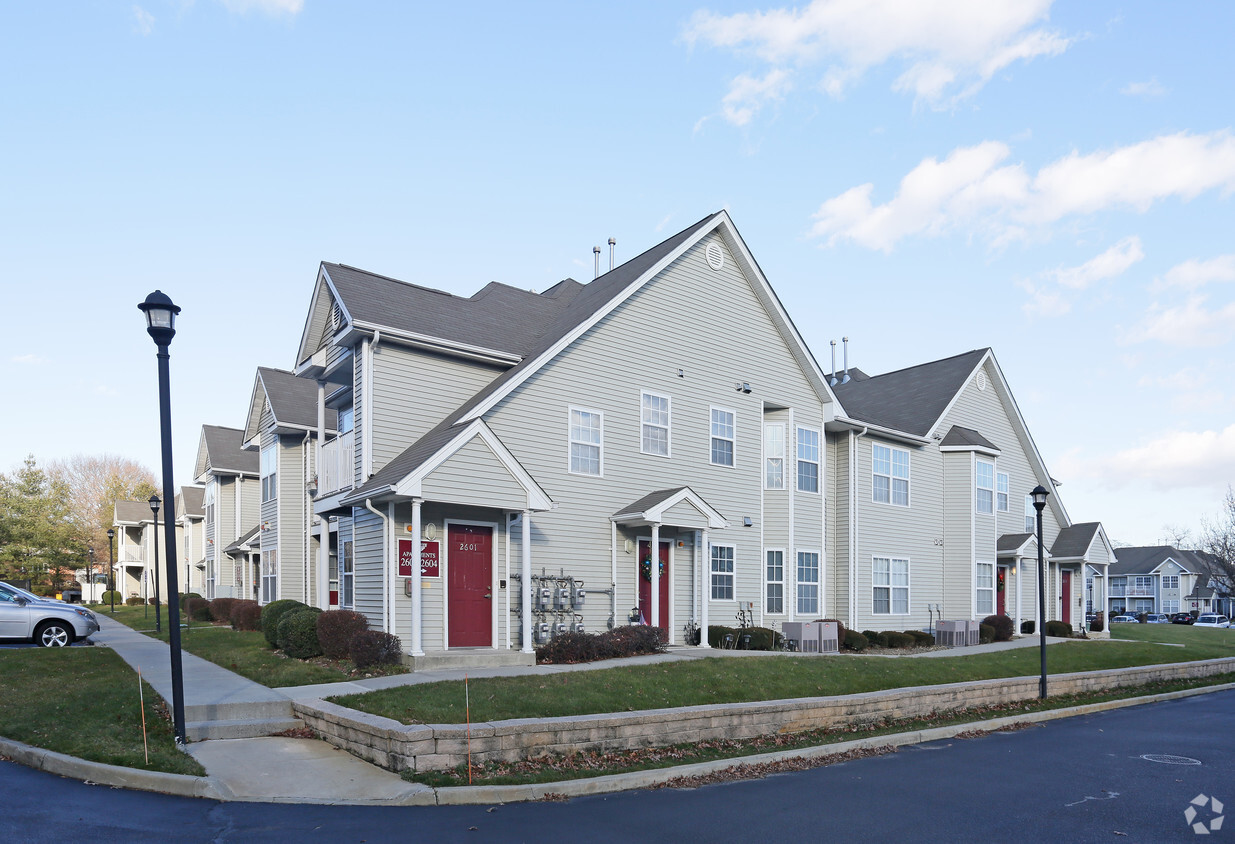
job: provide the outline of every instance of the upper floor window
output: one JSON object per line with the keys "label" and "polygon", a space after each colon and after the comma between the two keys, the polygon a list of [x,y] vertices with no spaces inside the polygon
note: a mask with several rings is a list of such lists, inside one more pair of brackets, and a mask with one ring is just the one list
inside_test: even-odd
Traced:
{"label": "upper floor window", "polygon": [[670,397],[644,392],[641,395],[641,449],[642,453],[664,456],[670,456]]}
{"label": "upper floor window", "polygon": [[1164,575],[1162,578],[1162,589],[1179,589],[1179,575]]}
{"label": "upper floor window", "polygon": [[571,408],[569,430],[569,471],[572,473],[598,476],[602,474],[602,449],[603,415],[598,412]]}
{"label": "upper floor window", "polygon": [[993,512],[994,494],[994,464],[984,460],[977,460],[975,470],[975,512],[988,514]]}
{"label": "upper floor window", "polygon": [[715,465],[734,467],[735,451],[735,413],[719,408],[711,408],[711,463]]}
{"label": "upper floor window", "polygon": [[784,469],[785,441],[785,425],[778,423],[770,423],[764,425],[765,483],[765,488],[770,489],[784,489],[785,485]]}
{"label": "upper floor window", "polygon": [[339,408],[337,412],[338,416],[338,434],[342,435],[346,433],[350,433],[354,428],[354,405],[347,405],[349,406]]}
{"label": "upper floor window", "polygon": [[996,506],[998,511],[1003,512],[1008,512],[1009,508],[1009,477],[1008,473],[997,473],[996,480]]}
{"label": "upper floor window", "polygon": [[909,502],[909,486],[910,458],[909,451],[873,443],[873,466],[872,470],[873,492],[873,501],[908,506]]}
{"label": "upper floor window", "polygon": [[1024,530],[1028,533],[1034,533],[1036,529],[1036,509],[1031,495],[1025,495],[1024,520]]}
{"label": "upper floor window", "polygon": [[261,502],[273,501],[277,496],[277,443],[262,449],[260,459],[261,483]]}
{"label": "upper floor window", "polygon": [[797,490],[808,492],[819,492],[820,446],[820,435],[818,431],[808,428],[798,427],[797,432]]}

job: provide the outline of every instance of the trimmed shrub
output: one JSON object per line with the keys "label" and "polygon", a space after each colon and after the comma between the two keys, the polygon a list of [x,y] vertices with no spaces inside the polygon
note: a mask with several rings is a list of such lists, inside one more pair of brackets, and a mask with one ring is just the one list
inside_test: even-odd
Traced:
{"label": "trimmed shrub", "polygon": [[720,625],[709,625],[708,630],[708,640],[711,647],[716,648],[720,648],[725,646],[725,639],[726,635],[733,635],[732,645],[737,643],[736,630],[731,627]]}
{"label": "trimmed shrub", "polygon": [[995,628],[991,625],[983,623],[980,623],[979,628],[979,644],[986,644],[994,641],[995,633]]}
{"label": "trimmed shrub", "polygon": [[124,603],[129,606],[143,605],[143,600],[139,597],[133,596],[125,599]]}
{"label": "trimmed shrub", "polygon": [[1047,621],[1045,627],[1046,636],[1069,638],[1072,636],[1073,630],[1070,624],[1062,621]]}
{"label": "trimmed shrub", "polygon": [[324,612],[317,616],[317,636],[324,655],[334,659],[342,659],[347,657],[351,640],[356,634],[368,628],[367,618],[363,614],[349,610],[332,610]]}
{"label": "trimmed shrub", "polygon": [[299,659],[308,659],[323,654],[317,635],[317,617],[322,611],[317,608],[305,608],[284,613],[280,618],[278,625],[279,646],[287,656]]}
{"label": "trimmed shrub", "polygon": [[376,665],[397,664],[402,654],[401,644],[398,637],[383,631],[371,630],[363,630],[353,637],[349,650],[350,656],[357,668],[366,668]]}
{"label": "trimmed shrub", "polygon": [[147,599],[147,603],[151,606],[156,606],[154,605],[164,603],[156,596],[152,596]]}
{"label": "trimmed shrub", "polygon": [[907,630],[903,632],[914,639],[914,647],[929,647],[935,645],[935,638],[932,634],[919,630]]}
{"label": "trimmed shrub", "polygon": [[261,613],[262,607],[254,600],[236,599],[232,606],[231,614],[229,620],[233,629],[240,631],[261,631]]}
{"label": "trimmed shrub", "polygon": [[209,622],[213,619],[210,610],[210,602],[202,598],[190,598],[185,601],[184,608],[185,613],[191,620],[198,621]]}
{"label": "trimmed shrub", "polygon": [[664,651],[663,633],[657,628],[641,625],[627,625],[617,627],[599,634],[599,648],[603,659],[607,652],[616,657],[621,657],[660,653]]}
{"label": "trimmed shrub", "polygon": [[1090,630],[1093,632],[1103,632],[1105,629],[1105,612],[1098,612],[1090,624]]}
{"label": "trimmed shrub", "polygon": [[261,617],[261,628],[264,635],[271,647],[278,647],[278,624],[282,615],[295,608],[308,608],[304,603],[291,599],[280,599],[267,604],[262,608]]}
{"label": "trimmed shrub", "polygon": [[881,634],[887,644],[886,647],[893,648],[908,648],[913,646],[915,642],[914,637],[908,634],[897,631],[885,631]]}
{"label": "trimmed shrub", "polygon": [[554,637],[547,643],[536,648],[536,663],[571,664],[594,661],[600,658],[599,636],[595,634],[571,632],[567,632]]}
{"label": "trimmed shrub", "polygon": [[182,605],[189,598],[202,598],[203,596],[198,593],[192,592],[186,593],[180,593],[180,598]]}
{"label": "trimmed shrub", "polygon": [[739,647],[741,646],[743,636],[749,635],[751,638],[747,648],[751,650],[769,651],[778,648],[783,638],[782,634],[769,628],[761,627],[749,627],[738,629],[737,636]]}
{"label": "trimmed shrub", "polygon": [[99,603],[106,604],[111,604],[113,597],[117,603],[123,603],[124,599],[120,592],[113,590],[108,590],[103,592]]}
{"label": "trimmed shrub", "polygon": [[227,597],[222,597],[211,600],[210,605],[212,620],[217,623],[230,623],[231,611],[234,605],[238,599]]}
{"label": "trimmed shrub", "polygon": [[1027,635],[1035,633],[1035,621],[1031,620],[1022,621],[1021,628],[1021,633]]}
{"label": "trimmed shrub", "polygon": [[989,625],[994,629],[994,641],[998,642],[1003,641],[1008,641],[1012,638],[1014,631],[1014,623],[1012,619],[1006,615],[990,615],[983,619],[981,623]]}
{"label": "trimmed shrub", "polygon": [[[1148,613],[1143,612],[1136,615],[1137,623],[1142,624],[1146,624],[1147,622]],[[1049,630],[1049,622],[1048,625],[1048,635],[1050,635]]]}
{"label": "trimmed shrub", "polygon": [[869,631],[864,633],[870,644],[885,648],[889,646],[886,634],[882,631]]}
{"label": "trimmed shrub", "polygon": [[843,647],[848,650],[859,652],[865,651],[869,646],[869,641],[864,634],[853,630],[848,630],[843,643]]}

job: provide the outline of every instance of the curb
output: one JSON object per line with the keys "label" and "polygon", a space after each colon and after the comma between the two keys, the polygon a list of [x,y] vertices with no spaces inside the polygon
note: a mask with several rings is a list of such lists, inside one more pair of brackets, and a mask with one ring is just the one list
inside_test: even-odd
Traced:
{"label": "curb", "polygon": [[[415,790],[392,800],[338,801],[329,805],[468,805],[501,804],[542,800],[548,795],[575,797],[632,790],[658,785],[677,778],[706,775],[734,767],[799,758],[811,759],[841,754],[856,749],[910,746],[952,738],[960,733],[975,730],[993,732],[1013,724],[1043,722],[1235,689],[1235,683],[1224,684],[1022,714],[816,746],[607,776],[524,785],[443,787],[432,789],[435,800],[428,799],[428,790]],[[321,803],[285,797],[263,801],[236,797],[225,784],[213,778],[141,770],[86,760],[0,737],[0,754],[31,768],[89,783],[227,802]]]}

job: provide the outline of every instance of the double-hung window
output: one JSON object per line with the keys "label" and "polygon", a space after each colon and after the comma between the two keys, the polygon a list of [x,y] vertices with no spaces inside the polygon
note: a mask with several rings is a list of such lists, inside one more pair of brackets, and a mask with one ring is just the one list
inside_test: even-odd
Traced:
{"label": "double-hung window", "polygon": [[733,467],[735,463],[735,415],[733,411],[712,407],[711,412],[711,442],[710,451],[712,464]]}
{"label": "double-hung window", "polygon": [[278,449],[277,442],[262,449],[260,456],[261,488],[261,499],[263,503],[273,501],[277,496],[277,457]]}
{"label": "double-hung window", "polygon": [[1002,473],[997,473],[996,479],[997,483],[996,488],[996,507],[999,512],[1008,512],[1009,508],[1009,474],[1000,472]]}
{"label": "double-hung window", "polygon": [[873,594],[873,614],[905,615],[909,613],[909,569],[910,563],[909,559],[886,557],[874,557],[872,574]]}
{"label": "double-hung window", "polygon": [[882,445],[875,443],[873,447],[872,482],[874,501],[905,506],[909,505],[909,483],[910,461],[909,451]]}
{"label": "double-hung window", "polygon": [[780,423],[767,423],[764,427],[765,481],[765,489],[785,489],[784,469],[785,463],[785,426]]}
{"label": "double-hung window", "polygon": [[711,599],[716,600],[732,600],[734,596],[734,546],[712,544],[710,558],[711,584]]}
{"label": "double-hung window", "polygon": [[993,513],[994,493],[994,464],[984,460],[977,460],[975,468],[975,509],[977,513],[988,514]]}
{"label": "double-hung window", "polygon": [[670,456],[670,397],[644,392],[641,395],[641,453],[663,456]]}
{"label": "double-hung window", "polygon": [[784,552],[780,550],[767,550],[765,554],[766,560],[766,596],[765,611],[769,614],[782,614],[784,610]]}
{"label": "double-hung window", "polygon": [[[261,603],[265,604],[276,600],[278,596],[278,578],[277,551],[271,550],[262,553],[260,561],[261,581]],[[239,588],[241,582],[241,578],[237,576],[236,583]]]}
{"label": "double-hung window", "polygon": [[1179,575],[1164,575],[1162,578],[1162,588],[1176,590],[1179,588]]}
{"label": "double-hung window", "polygon": [[819,588],[820,578],[819,553],[798,551],[797,556],[797,613],[814,615],[819,613]]}
{"label": "double-hung window", "polygon": [[994,563],[978,563],[976,571],[976,602],[977,614],[983,617],[994,613]]}
{"label": "double-hung window", "polygon": [[569,427],[569,469],[570,473],[598,476],[602,475],[602,450],[603,416],[600,412],[571,408]]}
{"label": "double-hung window", "polygon": [[820,436],[819,431],[809,428],[799,427],[797,431],[797,490],[815,493],[819,492],[820,448]]}
{"label": "double-hung window", "polygon": [[340,566],[341,591],[339,605],[343,608],[352,608],[354,603],[354,542],[349,540],[342,543]]}
{"label": "double-hung window", "polygon": [[1036,530],[1036,510],[1033,500],[1032,495],[1025,495],[1024,523],[1024,529],[1026,533],[1034,533]]}

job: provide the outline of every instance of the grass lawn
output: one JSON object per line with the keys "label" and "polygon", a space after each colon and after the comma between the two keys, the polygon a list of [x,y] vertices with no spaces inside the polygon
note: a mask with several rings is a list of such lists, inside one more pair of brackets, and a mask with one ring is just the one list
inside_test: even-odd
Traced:
{"label": "grass lawn", "polygon": [[[270,688],[339,682],[361,677],[406,672],[402,666],[386,666],[358,672],[349,660],[328,660],[322,657],[307,661],[289,658],[270,648],[262,632],[234,631],[228,626],[220,626],[194,621],[190,627],[182,628],[181,643],[184,650]],[[142,632],[154,635],[154,612],[152,606],[147,618],[141,606],[118,608],[114,618]],[[166,612],[163,607],[163,631],[157,638],[168,641]],[[112,617],[109,609],[102,614]]]}
{"label": "grass lawn", "polygon": [[7,738],[89,760],[140,769],[204,776],[204,770],[195,760],[175,748],[172,725],[162,716],[165,709],[158,694],[143,681],[146,725],[148,733],[149,763],[143,751],[142,718],[136,673],[113,652],[107,648],[75,647],[6,650],[0,653],[0,733]]}
{"label": "grass lawn", "polygon": [[[683,662],[557,674],[478,679],[470,682],[471,721],[582,715],[717,703],[742,702],[857,693],[893,688],[1039,674],[1039,655],[1036,647],[990,653],[933,658],[888,658],[852,655],[825,657],[771,655],[767,657],[713,658]],[[1173,625],[1116,625],[1116,635],[1135,642],[1077,641],[1048,646],[1048,672],[1063,673],[1235,656],[1235,630],[1199,629]],[[406,723],[461,723],[465,720],[463,683],[448,681],[331,698],[339,704]]]}

